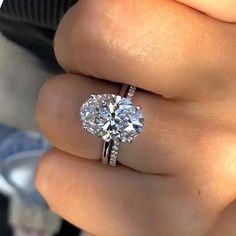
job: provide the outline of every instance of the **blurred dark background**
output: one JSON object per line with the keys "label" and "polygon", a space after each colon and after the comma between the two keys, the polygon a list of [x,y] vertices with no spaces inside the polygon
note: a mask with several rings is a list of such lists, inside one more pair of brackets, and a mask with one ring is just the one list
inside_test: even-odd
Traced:
{"label": "blurred dark background", "polygon": [[[37,131],[34,119],[34,108],[38,93],[41,86],[47,79],[51,75],[62,72],[55,59],[53,51],[53,38],[57,27],[60,20],[69,8],[78,1],[74,0],[5,0],[0,10],[0,122],[6,123],[10,127],[16,127],[23,130],[32,130]],[[7,222],[8,209],[9,205],[9,199],[0,192],[0,236],[11,236],[12,232]],[[78,236],[79,230],[67,222],[63,221],[60,232],[56,236]],[[10,104],[10,106],[2,105],[1,102],[4,104]],[[22,104],[19,100],[19,97],[22,98]],[[4,103],[7,98],[9,103]],[[5,140],[1,139],[0,145]],[[17,71],[18,67],[23,69]]]}

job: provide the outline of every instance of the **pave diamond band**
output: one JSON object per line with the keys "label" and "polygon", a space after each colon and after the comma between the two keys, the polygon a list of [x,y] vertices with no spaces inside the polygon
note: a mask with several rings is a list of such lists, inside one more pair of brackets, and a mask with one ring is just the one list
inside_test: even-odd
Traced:
{"label": "pave diamond band", "polygon": [[109,94],[93,95],[82,105],[80,114],[82,123],[84,129],[89,132],[98,137],[101,137],[104,141],[103,149],[102,160],[104,164],[108,164],[112,166],[116,166],[118,155],[119,147],[121,142],[126,142],[131,143],[133,139],[139,135],[143,129],[144,121],[143,115],[140,107],[133,106],[132,99],[136,90],[134,86],[123,85],[120,91],[119,95]]}
{"label": "pave diamond band", "polygon": [[118,142],[116,142],[112,141],[112,145],[109,147],[111,147],[110,151],[110,155],[104,158],[107,159],[109,164],[112,166],[116,166],[116,164],[118,156],[118,152],[120,143]]}

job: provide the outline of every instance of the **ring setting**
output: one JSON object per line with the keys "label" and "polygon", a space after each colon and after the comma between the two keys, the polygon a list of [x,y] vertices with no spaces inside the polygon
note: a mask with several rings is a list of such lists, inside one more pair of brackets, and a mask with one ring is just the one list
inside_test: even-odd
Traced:
{"label": "ring setting", "polygon": [[134,95],[136,88],[132,86],[123,86],[121,90],[119,95],[110,94],[92,95],[90,97],[82,106],[80,112],[81,120],[83,128],[90,133],[94,135],[103,139],[104,141],[102,159],[104,164],[109,164],[115,167],[117,160],[118,156],[118,152],[120,144],[125,142],[130,143],[142,132],[144,124],[144,118],[140,106],[134,106],[132,102],[132,98]]}

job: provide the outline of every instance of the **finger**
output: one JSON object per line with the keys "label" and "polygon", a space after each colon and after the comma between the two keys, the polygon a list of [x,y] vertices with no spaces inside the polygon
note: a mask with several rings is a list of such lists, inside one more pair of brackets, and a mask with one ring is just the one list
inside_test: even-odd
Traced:
{"label": "finger", "polygon": [[[50,208],[61,216],[79,227],[96,235],[110,235],[114,236],[141,235],[203,235],[205,234],[193,234],[190,232],[195,232],[204,231],[209,222],[208,218],[211,213],[206,213],[200,199],[195,197],[190,197],[192,194],[179,182],[176,179],[142,174],[123,167],[110,168],[97,162],[85,160],[54,150],[49,153],[44,157],[39,166],[36,177],[36,184],[38,189],[48,202]],[[200,230],[197,225],[202,225]],[[181,211],[181,217],[179,217],[179,211]]]}
{"label": "finger", "polygon": [[65,15],[58,29],[55,39],[55,51],[58,61],[66,70],[76,74],[80,73],[117,82],[127,83],[161,95],[167,98],[175,97],[193,99],[205,97],[219,97],[219,93],[225,95],[230,83],[235,80],[228,78],[234,78],[236,74],[234,62],[236,55],[236,27],[213,19],[174,1],[161,0],[155,1],[130,0],[125,3],[117,0],[112,1],[104,0],[100,1],[82,0]]}
{"label": "finger", "polygon": [[218,0],[210,0],[206,1],[202,0],[176,0],[179,2],[186,4],[191,7],[192,7],[209,15],[218,19],[229,22],[236,22],[236,1],[234,0],[224,0],[226,1]]}
{"label": "finger", "polygon": [[[51,80],[45,84],[41,90],[38,101],[37,112],[37,120],[40,128],[52,144],[56,147],[66,152],[89,159],[101,159],[102,149],[102,143],[101,139],[94,136],[83,130],[80,120],[80,108],[84,102],[88,99],[91,94],[113,93],[117,94],[118,89],[116,85],[98,80],[91,79],[72,75],[61,75]],[[171,104],[163,99],[153,95],[137,91],[134,98],[134,104],[141,105],[145,120],[144,129],[140,136],[135,139],[132,144],[122,144],[119,151],[119,162],[131,168],[145,172],[152,173],[171,173],[179,169],[182,165],[186,166],[187,160],[182,158],[182,154],[173,159],[173,149],[177,154],[179,150],[185,150],[182,146],[182,144],[186,145],[191,140],[181,126],[179,122],[185,122],[182,115],[177,119],[176,108],[173,104],[172,107],[173,111],[169,108]],[[192,132],[188,132],[193,136]],[[181,132],[186,134],[181,135]]]}
{"label": "finger", "polygon": [[[155,95],[138,90],[135,95],[133,101],[135,105],[141,105],[145,120],[143,132],[130,144],[123,144],[120,146],[118,162],[129,167],[143,172],[165,174],[173,174],[185,172],[190,172],[202,170],[209,168],[210,162],[213,169],[222,171],[225,161],[225,157],[230,155],[225,151],[230,149],[230,145],[234,145],[235,141],[228,132],[224,133],[224,129],[216,124],[211,113],[211,104],[200,109],[196,104],[191,104],[180,102],[169,101]],[[62,75],[47,82],[41,91],[38,101],[37,114],[37,118],[39,126],[51,143],[59,149],[77,156],[89,159],[101,159],[102,149],[102,143],[101,139],[94,136],[83,130],[80,120],[80,106],[87,100],[91,94],[112,93],[117,94],[120,86],[99,80],[72,75]],[[219,119],[221,110],[216,115]],[[221,114],[225,119],[225,111]],[[200,155],[201,161],[198,160]],[[213,109],[215,113],[215,105]],[[215,160],[217,155],[217,163]]]}
{"label": "finger", "polygon": [[[37,120],[40,128],[54,146],[66,152],[89,159],[101,159],[102,149],[102,140],[90,134],[83,130],[80,120],[80,108],[84,102],[88,99],[91,94],[97,94],[110,93],[117,94],[119,90],[119,86],[111,83],[103,82],[105,81],[91,79],[80,76],[70,75],[63,75],[56,77],[45,84],[41,90],[38,101],[37,112]],[[154,161],[156,164],[156,151],[152,153],[153,147],[149,148],[150,146],[146,149],[151,151],[143,153],[143,141],[138,137],[133,143],[134,147],[130,149],[129,145],[124,145],[120,150],[119,161],[124,164],[132,168],[150,172],[156,172],[156,167],[154,170]],[[144,165],[143,155],[149,155],[149,161],[145,161]],[[153,125],[146,119],[145,124],[146,128]],[[142,135],[151,140],[148,134],[144,131]],[[130,156],[129,160],[125,160],[128,154]],[[153,128],[151,133],[155,132]],[[135,154],[139,152],[139,156]],[[145,110],[144,113],[148,113]]]}
{"label": "finger", "polygon": [[[120,234],[123,230],[127,231],[128,222],[136,215],[142,211],[140,208],[142,204],[148,200],[148,187],[144,190],[145,184],[150,185],[154,184],[152,180],[144,176],[140,177],[137,173],[122,167],[119,167],[115,169],[106,167],[96,162],[88,162],[61,152],[54,150],[45,156],[39,167],[36,178],[36,183],[39,190],[46,199],[51,209],[55,211],[68,220],[78,226],[88,231],[97,235],[129,235],[131,234]],[[145,209],[147,212],[150,210],[148,204]],[[141,225],[150,224],[143,221]],[[134,231],[141,233],[136,229],[129,229]],[[125,210],[131,207],[130,211]],[[117,186],[122,186],[122,188],[117,188]],[[140,196],[135,199],[134,196]],[[130,235],[137,235],[134,233]]]}

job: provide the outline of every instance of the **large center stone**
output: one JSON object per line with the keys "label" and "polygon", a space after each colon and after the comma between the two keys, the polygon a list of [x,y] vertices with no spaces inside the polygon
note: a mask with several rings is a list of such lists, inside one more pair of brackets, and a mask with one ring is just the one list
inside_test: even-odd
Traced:
{"label": "large center stone", "polygon": [[135,107],[132,103],[130,99],[122,97],[117,95],[109,94],[105,94],[101,95],[92,95],[89,100],[84,103],[81,108],[81,118],[84,129],[93,134],[99,137],[103,137],[103,140],[108,141],[112,140],[120,142],[131,142],[142,130],[144,124],[144,120],[143,115],[139,107]]}

